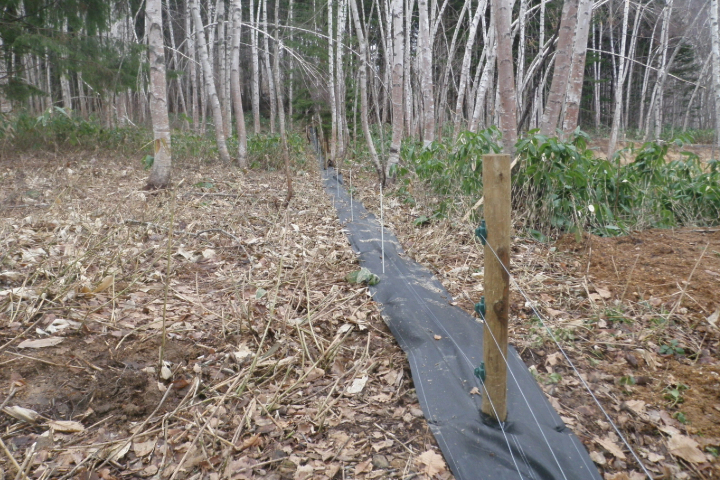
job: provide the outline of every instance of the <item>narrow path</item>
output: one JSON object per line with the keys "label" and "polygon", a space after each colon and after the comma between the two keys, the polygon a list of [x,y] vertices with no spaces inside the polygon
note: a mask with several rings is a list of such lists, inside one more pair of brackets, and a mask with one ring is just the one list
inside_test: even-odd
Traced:
{"label": "narrow path", "polygon": [[396,237],[384,229],[385,273],[382,269],[380,224],[359,202],[353,202],[351,213],[350,199],[333,169],[322,171],[327,193],[332,197],[353,249],[359,254],[361,264],[379,276],[381,282],[371,289],[374,300],[382,304],[383,317],[408,357],[414,382],[423,412],[451,470],[458,480],[499,479],[573,480],[601,479],[595,466],[581,442],[564,424],[552,407],[515,350],[511,346],[508,356],[509,371],[508,386],[508,421],[501,425],[484,420],[480,415],[481,395],[471,393],[475,387],[482,392],[482,385],[473,372],[482,360],[483,329],[476,319],[450,304],[450,295],[428,270],[406,257]]}

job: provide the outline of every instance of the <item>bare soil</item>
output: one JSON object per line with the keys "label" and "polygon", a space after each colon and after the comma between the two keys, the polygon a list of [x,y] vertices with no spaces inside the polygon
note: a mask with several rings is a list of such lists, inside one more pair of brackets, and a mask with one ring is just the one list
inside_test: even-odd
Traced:
{"label": "bare soil", "polygon": [[[584,443],[605,479],[635,479],[648,478],[623,441],[630,445],[653,478],[674,479],[720,478],[720,288],[720,228],[685,228],[672,230],[649,230],[622,237],[604,238],[591,235],[566,235],[551,244],[540,243],[517,232],[513,238],[510,337],[560,415]],[[431,269],[451,293],[456,304],[470,312],[483,293],[483,246],[472,235],[476,226],[456,218],[419,225],[414,220],[432,215],[424,204],[406,205],[388,189],[385,199],[384,223],[397,234],[408,255]],[[375,179],[367,170],[354,168],[353,177],[358,199],[379,215],[379,195]],[[423,199],[422,186],[413,185],[413,197]],[[563,356],[563,352],[569,356],[578,374]]]}
{"label": "bare soil", "polygon": [[96,152],[36,153],[5,152],[0,168],[0,428],[0,478],[18,476],[18,467],[32,478],[282,479],[377,478],[451,478],[419,407],[405,356],[392,337],[364,286],[347,284],[344,276],[359,267],[315,171],[298,171],[295,177],[296,197],[284,208],[284,180],[277,173],[241,172],[233,167],[207,164],[185,164],[174,168],[175,190],[143,192],[147,172],[139,168],[139,161]]}

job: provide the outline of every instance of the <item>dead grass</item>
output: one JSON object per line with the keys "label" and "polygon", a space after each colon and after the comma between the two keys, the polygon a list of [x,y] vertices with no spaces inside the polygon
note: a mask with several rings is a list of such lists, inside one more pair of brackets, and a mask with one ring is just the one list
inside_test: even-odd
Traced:
{"label": "dead grass", "polygon": [[[181,166],[174,171],[175,191],[142,192],[146,173],[124,158],[108,154],[79,152],[70,154],[6,154],[0,169],[0,349],[3,444],[0,461],[4,473],[19,478],[115,478],[122,476],[170,479],[189,478],[429,478],[428,451],[437,449],[420,411],[405,359],[365,289],[344,282],[344,275],[356,268],[356,259],[314,171],[297,173],[296,194],[288,209],[282,208],[285,190],[281,176],[202,164]],[[433,478],[451,478],[443,466]]]}

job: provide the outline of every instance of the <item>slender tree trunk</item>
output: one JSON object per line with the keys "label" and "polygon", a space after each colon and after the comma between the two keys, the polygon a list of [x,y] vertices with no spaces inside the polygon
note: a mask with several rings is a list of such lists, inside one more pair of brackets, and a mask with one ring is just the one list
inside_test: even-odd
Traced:
{"label": "slender tree trunk", "polygon": [[444,118],[444,112],[448,107],[448,99],[447,101],[450,81],[450,76],[457,47],[457,41],[461,28],[458,27],[463,23],[464,16],[468,9],[470,0],[465,0],[457,21],[458,26],[454,30],[451,42],[447,52],[447,59],[440,85],[440,90],[437,104],[439,109],[443,114],[440,123],[442,125]]}
{"label": "slender tree trunk", "polygon": [[169,185],[171,173],[171,141],[167,102],[165,62],[164,53],[162,19],[162,9],[161,0],[146,0],[145,12],[146,20],[146,28],[149,50],[150,80],[150,110],[152,119],[154,139],[154,161],[146,188],[164,188]]}
{"label": "slender tree trunk", "polygon": [[498,106],[499,124],[503,137],[503,152],[513,155],[517,138],[517,109],[515,83],[515,76],[513,70],[512,46],[513,42],[511,25],[512,9],[508,2],[501,0],[491,0],[491,6],[495,20],[495,26],[497,45],[498,92],[500,99]]}
{"label": "slender tree trunk", "polygon": [[218,46],[217,51],[218,79],[219,97],[223,122],[223,133],[227,139],[231,134],[231,100],[226,88],[229,82],[226,81],[226,74],[228,70],[227,59],[227,51],[226,32],[227,22],[225,12],[225,4],[224,0],[218,0],[215,11],[217,16],[217,38]]}
{"label": "slender tree trunk", "polygon": [[[288,79],[288,125],[291,131],[293,127],[293,107],[294,95],[293,91],[294,81],[294,59],[292,55],[288,58],[288,68],[289,72]],[[288,24],[292,26],[294,23],[294,0],[289,0]],[[290,28],[289,36],[291,45],[294,43],[294,30]]]}
{"label": "slender tree trunk", "polygon": [[[518,88],[523,84],[526,56],[526,26],[527,4],[527,0],[521,0],[518,20],[519,34],[518,52],[517,71],[516,85]],[[525,100],[522,91],[518,91],[517,99],[518,101],[518,111],[522,112],[524,108],[524,104]]]}
{"label": "slender tree trunk", "polygon": [[695,98],[710,65],[713,59],[713,55],[709,55],[703,65],[695,86],[688,102],[685,112],[682,130],[684,133],[688,127],[690,114],[692,110],[692,106]]}
{"label": "slender tree trunk", "polygon": [[192,17],[189,0],[185,0],[186,4],[185,13],[185,26],[187,47],[191,95],[191,104],[192,126],[193,131],[197,132],[199,128],[199,115],[198,92],[197,71],[196,67],[197,63],[197,53],[195,45],[195,37],[192,22]]}
{"label": "slender tree trunk", "polygon": [[391,171],[393,167],[399,164],[404,121],[403,114],[403,65],[405,44],[405,40],[403,24],[403,0],[392,0],[391,6],[392,26],[393,32],[392,37],[394,40],[393,49],[392,86],[392,137],[387,165],[385,174],[387,178],[391,178]]}
{"label": "slender tree trunk", "polygon": [[620,52],[618,81],[615,87],[615,101],[613,119],[611,130],[610,138],[607,151],[608,158],[611,158],[615,152],[620,126],[620,121],[622,114],[623,91],[625,78],[626,66],[626,61],[625,57],[628,20],[629,16],[630,0],[625,0],[624,4]]}
{"label": "slender tree trunk", "polygon": [[650,42],[648,50],[648,57],[645,69],[640,101],[640,111],[638,123],[638,133],[643,130],[645,114],[645,100],[649,81],[649,77],[652,70],[651,67],[654,61],[655,51],[654,53],[653,46],[655,37],[655,33],[661,17],[658,17],[658,21],[656,22],[650,37]]}
{"label": "slender tree trunk", "polygon": [[236,119],[236,128],[238,139],[238,154],[237,163],[240,168],[247,168],[247,137],[243,107],[242,102],[242,91],[240,81],[241,76],[240,69],[240,50],[242,18],[241,0],[233,0],[232,7],[232,22],[233,28],[232,45],[231,78],[231,90]]}
{"label": "slender tree trunk", "polygon": [[487,4],[487,0],[480,0],[477,9],[470,25],[463,58],[460,75],[460,81],[458,89],[454,117],[454,123],[453,140],[457,139],[463,120],[463,106],[467,88],[468,78],[470,71],[471,56],[480,17],[485,11]]}
{"label": "slender tree trunk", "polygon": [[80,110],[81,116],[86,119],[88,118],[88,109],[82,71],[77,71],[78,97],[78,102]]}
{"label": "slender tree trunk", "polygon": [[335,68],[334,48],[333,15],[333,4],[334,0],[328,0],[328,51],[329,59],[328,64],[329,72],[327,89],[329,94],[330,100],[331,125],[330,148],[328,162],[334,165],[336,153],[337,135],[337,113],[338,107],[336,99],[335,78],[334,70]]}
{"label": "slender tree trunk", "polygon": [[277,100],[279,128],[282,145],[287,186],[285,205],[287,207],[294,194],[293,189],[288,145],[285,118],[283,91],[280,72],[280,58],[283,47],[282,41],[279,34],[279,0],[275,0],[275,25],[274,34],[275,38],[274,47],[274,71]]}
{"label": "slender tree trunk", "polygon": [[667,55],[669,40],[669,29],[673,0],[669,0],[663,10],[663,19],[659,46],[661,51],[660,68],[658,72],[656,81],[651,98],[650,107],[649,107],[646,121],[644,139],[647,140],[650,134],[651,120],[654,114],[656,125],[656,138],[659,138],[662,120],[661,116],[662,104],[662,98],[665,94],[661,90],[659,81],[667,67]]}
{"label": "slender tree trunk", "polygon": [[[260,73],[258,43],[258,34],[259,22],[254,22],[255,18],[254,0],[250,0],[250,14],[249,19],[251,26],[250,30],[251,44],[252,70],[252,106],[254,125],[254,134],[257,135],[261,132],[260,111],[260,83],[259,79]],[[258,9],[260,8],[258,4]]]}
{"label": "slender tree trunk", "polygon": [[[593,64],[594,81],[593,86],[594,121],[596,130],[599,131],[601,123],[601,107],[600,86],[601,64],[599,60],[599,51],[602,44],[602,22],[599,23],[599,35],[596,35],[597,29],[593,26],[593,47],[596,53],[596,58]],[[600,43],[597,42],[597,36],[600,36]]]}
{"label": "slender tree trunk", "polygon": [[580,0],[578,8],[574,47],[572,60],[567,88],[566,100],[564,108],[563,131],[566,136],[572,133],[577,128],[578,123],[584,77],[589,32],[591,21],[593,0]]}
{"label": "slender tree trunk", "polygon": [[[180,71],[182,70],[181,66],[178,60],[176,45],[174,34],[173,24],[170,6],[170,1],[168,0],[166,4],[166,9],[168,21],[168,30],[171,44],[171,56],[175,70]],[[182,77],[178,76],[176,80],[179,102],[181,111],[184,115],[183,122],[183,129],[189,129],[188,118],[188,112],[182,85]]]}
{"label": "slender tree trunk", "polygon": [[628,63],[627,69],[628,73],[627,82],[627,87],[625,97],[625,104],[623,126],[627,130],[629,123],[629,118],[631,95],[633,84],[633,75],[635,67],[635,60],[637,48],[637,43],[640,20],[647,5],[648,4],[644,4],[636,9],[631,39],[630,48],[627,61]]}
{"label": "slender tree trunk", "polygon": [[268,88],[270,100],[270,133],[275,133],[276,129],[277,105],[277,97],[276,88],[280,88],[275,83],[272,72],[272,65],[270,57],[270,53],[268,23],[268,15],[267,0],[258,0],[262,2],[263,24],[264,57],[266,67]]}
{"label": "slender tree trunk", "polygon": [[494,10],[493,10],[489,24],[489,29],[488,42],[484,47],[489,50],[481,78],[480,78],[472,116],[468,129],[472,132],[477,132],[485,123],[486,98],[491,79],[494,75],[494,71],[497,55],[497,47]]}
{"label": "slender tree trunk", "polygon": [[564,0],[555,59],[554,71],[547,104],[543,116],[541,124],[541,133],[545,135],[554,135],[557,127],[562,107],[565,100],[569,75],[571,66],[574,41],[574,34],[576,30],[577,14],[579,0]]}
{"label": "slender tree trunk", "polygon": [[199,9],[198,0],[191,0],[192,6],[192,12],[197,34],[198,49],[201,62],[207,95],[206,96],[211,106],[215,125],[215,136],[221,160],[226,163],[230,163],[231,159],[227,149],[224,132],[222,115],[217,93],[214,82],[213,72],[208,53],[205,34]]}
{"label": "slender tree trunk", "polygon": [[[410,48],[406,48],[404,54],[404,78],[405,113],[406,131],[406,135],[412,136],[415,132],[413,128],[413,90],[412,85]],[[405,0],[405,38],[409,39],[412,31],[412,13],[414,9],[415,0]]]}
{"label": "slender tree trunk", "polygon": [[344,158],[346,153],[347,137],[346,133],[347,125],[345,99],[346,90],[345,85],[344,60],[344,36],[347,20],[347,0],[340,0],[338,7],[337,38],[336,43],[336,93],[337,116],[338,126],[338,137],[336,154],[339,160]]}
{"label": "slender tree trunk", "polygon": [[351,10],[359,46],[360,66],[359,64],[360,78],[361,121],[363,131],[373,163],[378,174],[380,183],[385,184],[385,179],[384,170],[380,162],[369,127],[368,112],[367,70],[368,66],[367,51],[367,44],[360,20],[356,0],[349,0]]}
{"label": "slender tree trunk", "polygon": [[423,143],[426,146],[435,140],[435,113],[434,102],[433,79],[432,45],[430,35],[430,22],[428,6],[428,0],[418,0],[419,21],[418,40],[418,60],[419,72],[422,96],[422,107]]}
{"label": "slender tree trunk", "polygon": [[[67,74],[67,70],[63,65],[60,69],[60,73],[61,95],[62,100],[64,109],[69,113],[72,109],[72,98],[70,85],[70,81]],[[64,51],[64,47],[61,55],[61,59],[63,62],[67,60],[68,55]],[[65,33],[67,32],[67,20],[64,20],[62,28],[62,32]]]}
{"label": "slender tree trunk", "polygon": [[710,18],[711,43],[713,64],[713,86],[715,105],[715,121],[716,143],[720,149],[720,28],[718,18],[718,0],[711,0],[710,7],[711,11]]}

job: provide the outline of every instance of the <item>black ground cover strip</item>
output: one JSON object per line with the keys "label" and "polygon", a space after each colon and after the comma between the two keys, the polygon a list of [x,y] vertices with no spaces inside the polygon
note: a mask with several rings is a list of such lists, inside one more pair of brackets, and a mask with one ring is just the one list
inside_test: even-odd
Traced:
{"label": "black ground cover strip", "polygon": [[550,404],[514,348],[509,349],[508,406],[508,421],[501,426],[480,418],[481,395],[469,393],[475,386],[482,392],[482,386],[473,371],[482,361],[483,329],[476,319],[451,304],[451,296],[426,268],[406,258],[397,238],[385,228],[385,273],[382,272],[380,227],[375,217],[358,202],[353,202],[352,221],[349,196],[338,180],[334,170],[330,168],[322,172],[326,189],[331,197],[354,250],[359,254],[361,264],[380,277],[380,283],[370,289],[374,300],[382,304],[383,317],[408,357],[414,383],[422,410],[452,472],[458,480],[502,479],[569,480],[601,479],[595,466],[581,442],[566,426]]}

